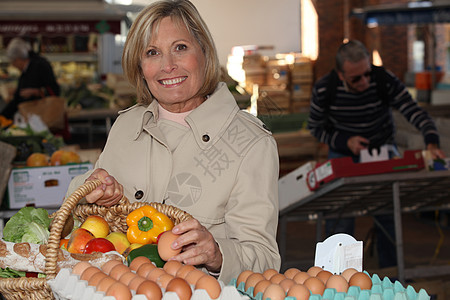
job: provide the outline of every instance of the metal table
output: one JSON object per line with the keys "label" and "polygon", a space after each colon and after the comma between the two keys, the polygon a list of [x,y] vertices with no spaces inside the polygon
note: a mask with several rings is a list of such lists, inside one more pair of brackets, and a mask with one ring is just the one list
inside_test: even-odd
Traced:
{"label": "metal table", "polygon": [[[424,170],[420,171],[389,173],[364,176],[344,177],[325,184],[314,193],[309,195],[280,211],[280,233],[279,245],[283,263],[285,263],[286,247],[286,230],[289,221],[298,220],[316,220],[316,233],[317,241],[322,241],[322,220],[326,218],[372,215],[393,213],[396,237],[395,243],[396,247],[398,264],[398,277],[400,282],[405,283],[405,275],[412,276],[413,272],[406,273],[404,261],[401,213],[446,209],[450,207],[450,171],[439,171],[429,172]],[[450,271],[448,266],[443,270],[433,270],[434,273]]]}

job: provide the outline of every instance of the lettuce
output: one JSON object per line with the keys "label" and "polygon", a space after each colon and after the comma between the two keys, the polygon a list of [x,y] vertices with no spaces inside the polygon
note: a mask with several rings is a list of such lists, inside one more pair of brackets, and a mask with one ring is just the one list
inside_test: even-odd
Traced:
{"label": "lettuce", "polygon": [[45,244],[49,237],[49,228],[51,221],[47,211],[42,208],[24,207],[11,217],[5,225],[3,232],[3,240],[16,243],[23,242],[27,242],[41,244]]}

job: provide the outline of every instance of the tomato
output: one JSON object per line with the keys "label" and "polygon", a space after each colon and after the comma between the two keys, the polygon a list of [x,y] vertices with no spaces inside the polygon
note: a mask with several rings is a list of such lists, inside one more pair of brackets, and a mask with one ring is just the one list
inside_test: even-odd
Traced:
{"label": "tomato", "polygon": [[105,253],[111,251],[115,251],[115,248],[112,242],[104,238],[95,238],[87,242],[84,252],[85,254],[89,254],[95,252],[100,252]]}

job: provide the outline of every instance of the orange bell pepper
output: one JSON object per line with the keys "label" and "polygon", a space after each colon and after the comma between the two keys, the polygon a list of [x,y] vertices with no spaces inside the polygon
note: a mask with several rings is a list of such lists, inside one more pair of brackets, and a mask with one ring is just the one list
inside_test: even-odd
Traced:
{"label": "orange bell pepper", "polygon": [[131,212],[127,217],[126,221],[128,226],[127,233],[127,238],[130,243],[149,244],[157,242],[157,238],[159,234],[165,231],[172,229],[174,225],[173,221],[166,215],[158,211],[150,205],[145,205]]}

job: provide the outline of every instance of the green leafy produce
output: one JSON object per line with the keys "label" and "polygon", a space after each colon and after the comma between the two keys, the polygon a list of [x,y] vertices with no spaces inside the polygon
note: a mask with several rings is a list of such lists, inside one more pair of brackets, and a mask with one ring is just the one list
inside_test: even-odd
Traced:
{"label": "green leafy produce", "polygon": [[3,240],[16,243],[23,242],[27,242],[39,244],[45,244],[49,237],[49,228],[51,221],[47,211],[42,208],[24,207],[9,219],[4,228],[3,233]]}
{"label": "green leafy produce", "polygon": [[18,271],[11,269],[7,267],[5,268],[0,268],[0,278],[11,278],[24,277],[26,276],[26,272],[22,271]]}

